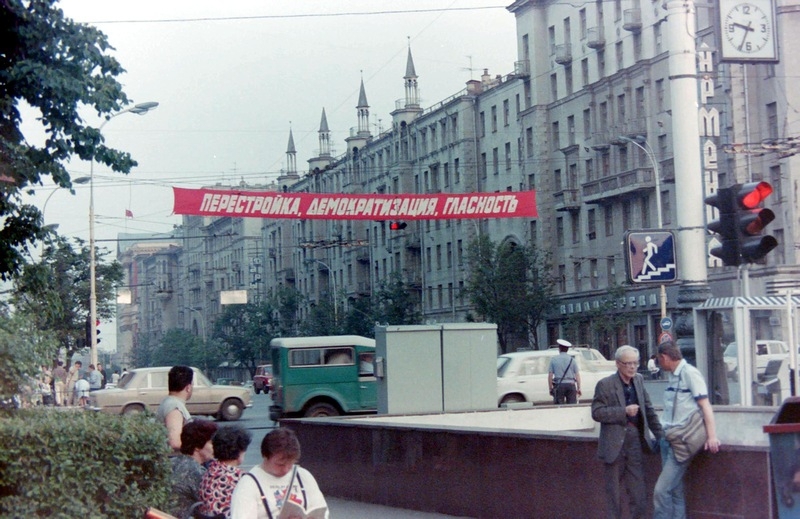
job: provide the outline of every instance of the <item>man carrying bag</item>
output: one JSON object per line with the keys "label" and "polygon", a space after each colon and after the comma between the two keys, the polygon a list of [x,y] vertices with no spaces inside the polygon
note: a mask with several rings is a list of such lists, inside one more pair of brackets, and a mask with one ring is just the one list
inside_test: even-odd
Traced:
{"label": "man carrying bag", "polygon": [[716,435],[714,416],[708,397],[707,385],[699,370],[685,361],[680,350],[671,340],[659,345],[658,350],[659,365],[670,374],[664,398],[664,411],[661,420],[666,436],[660,440],[660,450],[662,457],[662,470],[654,490],[654,519],[684,519],[686,515],[685,495],[683,485],[683,478],[691,462],[691,457],[703,448],[713,453],[719,452],[720,442]]}

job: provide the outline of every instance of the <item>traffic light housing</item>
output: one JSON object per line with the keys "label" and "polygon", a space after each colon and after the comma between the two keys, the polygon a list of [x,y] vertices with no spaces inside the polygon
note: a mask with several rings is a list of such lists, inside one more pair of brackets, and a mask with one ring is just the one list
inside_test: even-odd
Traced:
{"label": "traffic light housing", "polygon": [[708,229],[720,236],[721,245],[712,249],[710,254],[721,259],[726,266],[736,266],[759,261],[778,245],[777,241],[773,236],[760,234],[764,228],[775,219],[775,215],[770,209],[759,207],[773,191],[772,186],[766,182],[755,182],[746,184],[737,184],[728,188],[718,189],[717,193],[705,199],[706,203],[719,209],[719,219],[708,223]]}
{"label": "traffic light housing", "polygon": [[[85,347],[91,347],[92,343],[91,337],[91,333],[90,318],[87,317],[86,321],[85,330]],[[100,320],[98,319],[95,326],[96,332],[96,342],[98,345],[101,341],[100,336],[100,330],[99,328]]]}
{"label": "traffic light housing", "polygon": [[390,221],[389,225],[389,229],[393,231],[403,230],[407,227],[407,223],[402,221]]}

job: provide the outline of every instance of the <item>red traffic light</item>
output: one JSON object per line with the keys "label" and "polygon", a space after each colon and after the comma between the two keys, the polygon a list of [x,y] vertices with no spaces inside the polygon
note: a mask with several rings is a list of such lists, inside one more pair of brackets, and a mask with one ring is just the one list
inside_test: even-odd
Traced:
{"label": "red traffic light", "polygon": [[742,207],[748,209],[754,209],[760,205],[773,191],[772,187],[768,182],[762,182],[743,184],[738,189],[736,202]]}
{"label": "red traffic light", "polygon": [[391,221],[389,225],[389,229],[393,231],[402,230],[406,228],[407,227],[407,223],[406,222],[398,221]]}

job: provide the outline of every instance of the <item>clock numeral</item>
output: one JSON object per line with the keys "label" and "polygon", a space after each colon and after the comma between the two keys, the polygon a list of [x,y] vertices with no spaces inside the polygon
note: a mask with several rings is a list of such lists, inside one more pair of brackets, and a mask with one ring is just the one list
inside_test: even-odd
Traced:
{"label": "clock numeral", "polygon": [[744,4],[742,7],[743,13],[746,14],[750,14],[751,10],[751,6],[748,4]]}

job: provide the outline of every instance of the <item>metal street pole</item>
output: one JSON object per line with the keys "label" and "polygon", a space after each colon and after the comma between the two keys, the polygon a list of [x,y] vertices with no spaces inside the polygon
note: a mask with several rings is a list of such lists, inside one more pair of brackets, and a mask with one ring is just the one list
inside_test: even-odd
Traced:
{"label": "metal street pole", "polygon": [[[90,161],[89,185],[90,189],[89,218],[90,275],[90,343],[90,363],[96,365],[98,361],[97,352],[97,310],[96,275],[95,229],[93,171],[94,158],[94,152]],[[145,102],[128,108],[110,115],[97,129],[102,138],[102,130],[107,123],[113,118],[126,113],[133,113],[139,115],[143,115],[158,106],[158,102]]]}
{"label": "metal street pole", "polygon": [[[620,136],[620,139],[635,145],[645,153],[649,160],[653,169],[655,181],[657,220],[657,227],[660,231],[663,226],[660,171],[655,154],[648,142],[644,136],[640,136],[636,139],[629,138],[625,136]],[[660,284],[660,302],[661,318],[667,317],[666,306],[666,289],[664,284]]]}

